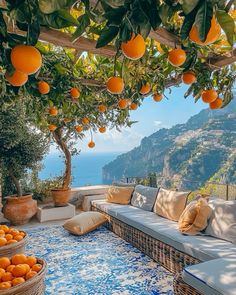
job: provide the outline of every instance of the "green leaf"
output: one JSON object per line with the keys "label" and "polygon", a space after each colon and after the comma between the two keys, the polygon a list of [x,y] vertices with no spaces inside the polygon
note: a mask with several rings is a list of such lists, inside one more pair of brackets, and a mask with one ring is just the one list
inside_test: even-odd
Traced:
{"label": "green leaf", "polygon": [[60,9],[59,11],[58,9],[58,15],[63,19],[72,25],[76,25],[76,26],[80,25],[77,19],[72,16],[69,12],[69,11],[64,9]]}
{"label": "green leaf", "polygon": [[86,28],[89,26],[90,22],[90,20],[87,14],[85,14],[81,15],[78,19],[79,25],[75,32],[74,32],[72,36],[73,36],[73,41],[74,41],[78,38],[84,33]]}
{"label": "green leaf", "polygon": [[7,35],[7,27],[5,21],[3,17],[2,11],[0,9],[0,35],[4,37],[8,36]]}
{"label": "green leaf", "polygon": [[119,31],[119,28],[115,26],[108,26],[110,27],[106,27],[102,32],[98,40],[97,41],[96,48],[100,48],[106,45],[114,39],[117,35]]}
{"label": "green leaf", "polygon": [[201,5],[198,10],[197,15],[196,13],[195,23],[197,27],[200,40],[204,42],[206,39],[206,38],[211,26],[211,20],[213,16],[213,7],[211,2],[207,1],[203,1]]}
{"label": "green leaf", "polygon": [[126,10],[124,6],[121,7],[112,9],[109,9],[104,15],[107,20],[108,20],[109,24],[113,24],[118,25],[120,24],[126,12]]}
{"label": "green leaf", "polygon": [[73,0],[38,0],[39,7],[42,13],[49,14],[61,9],[63,9],[72,5],[75,1]]}
{"label": "green leaf", "polygon": [[193,10],[190,14],[186,15],[182,26],[181,29],[180,35],[182,40],[184,40],[188,37],[192,27],[195,21],[196,12],[194,11]]}
{"label": "green leaf", "polygon": [[219,23],[221,27],[224,31],[227,37],[227,39],[230,45],[233,46],[234,40],[234,35],[235,25],[234,21],[230,15],[223,10],[217,10],[216,13],[217,20]]}
{"label": "green leaf", "polygon": [[186,15],[190,13],[192,11],[193,11],[200,1],[201,0],[190,0],[192,1],[186,0],[181,1],[183,2],[182,6],[183,10]]}
{"label": "green leaf", "polygon": [[35,19],[35,21],[31,24],[28,26],[27,39],[27,44],[32,45],[32,46],[36,45],[37,42],[40,34],[40,25],[37,19]]}
{"label": "green leaf", "polygon": [[168,20],[173,14],[173,10],[169,5],[163,4],[162,4],[159,9],[159,16],[161,20],[164,25],[168,25]]}

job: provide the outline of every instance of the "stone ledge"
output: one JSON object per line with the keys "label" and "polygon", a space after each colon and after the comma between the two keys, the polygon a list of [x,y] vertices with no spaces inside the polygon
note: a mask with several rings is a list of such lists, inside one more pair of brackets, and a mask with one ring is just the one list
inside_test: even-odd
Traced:
{"label": "stone ledge", "polygon": [[66,205],[68,206],[62,207],[55,207],[52,205],[47,204],[49,205],[40,206],[38,207],[37,214],[37,220],[38,218],[39,222],[43,222],[57,220],[62,220],[72,218],[74,215],[75,217],[75,206],[71,204]]}

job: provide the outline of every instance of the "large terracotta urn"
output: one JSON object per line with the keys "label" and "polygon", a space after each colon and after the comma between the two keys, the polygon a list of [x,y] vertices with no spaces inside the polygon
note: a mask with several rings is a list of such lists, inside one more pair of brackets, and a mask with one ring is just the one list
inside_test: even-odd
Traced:
{"label": "large terracotta urn", "polygon": [[51,190],[52,197],[55,205],[55,207],[60,207],[67,206],[68,202],[70,198],[71,192],[71,190],[67,188],[66,189],[60,188],[56,189]]}
{"label": "large terracotta urn", "polygon": [[3,208],[4,217],[10,221],[13,225],[21,225],[27,223],[37,212],[37,201],[32,199],[32,195],[28,194],[30,195],[25,195],[20,197],[14,196],[10,196],[6,197],[6,204]]}

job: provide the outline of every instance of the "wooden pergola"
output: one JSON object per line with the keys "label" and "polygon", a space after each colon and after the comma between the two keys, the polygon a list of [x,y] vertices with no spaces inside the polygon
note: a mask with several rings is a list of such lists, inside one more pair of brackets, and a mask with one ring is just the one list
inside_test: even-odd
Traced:
{"label": "wooden pergola", "polygon": [[[96,48],[96,41],[83,36],[79,37],[74,43],[72,37],[69,33],[66,33],[58,30],[41,27],[39,40],[46,42],[59,46],[67,48],[75,49],[79,57],[82,52],[88,52],[111,58],[115,56],[116,52],[115,47],[111,45],[107,45],[101,48]],[[177,47],[181,45],[179,37],[161,27],[155,31],[151,31],[149,37],[154,40],[171,48]],[[221,55],[211,54],[206,61],[206,64],[212,69],[220,68],[231,64],[236,62],[236,49],[233,49],[231,52],[224,56]],[[104,86],[103,82],[94,80],[81,79],[81,83],[85,85],[92,86]],[[20,30],[16,27],[14,27],[12,23],[8,23],[8,31],[20,35],[24,35],[27,33]],[[172,79],[166,82],[166,88],[180,83],[180,77],[175,78],[177,79]],[[6,7],[6,4],[4,0],[0,0],[0,6]],[[93,6],[96,4],[97,0],[93,0],[89,2]]]}

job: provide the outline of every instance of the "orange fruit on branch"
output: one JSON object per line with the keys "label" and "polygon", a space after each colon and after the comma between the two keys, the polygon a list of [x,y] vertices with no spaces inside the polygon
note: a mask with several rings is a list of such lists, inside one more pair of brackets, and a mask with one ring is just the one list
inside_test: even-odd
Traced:
{"label": "orange fruit on branch", "polygon": [[156,93],[155,95],[154,93],[153,99],[154,101],[159,102],[162,100],[163,96],[161,93]]}
{"label": "orange fruit on branch", "polygon": [[53,124],[49,124],[48,127],[49,130],[53,132],[54,131],[57,129],[57,126]]}
{"label": "orange fruit on branch", "polygon": [[168,56],[168,60],[173,66],[178,67],[182,65],[183,65],[186,60],[187,56],[186,57],[186,53],[183,49],[179,48],[175,48],[177,49],[173,49],[169,52]]}
{"label": "orange fruit on branch", "polygon": [[82,119],[82,123],[85,125],[89,124],[90,122],[89,118],[85,117],[83,118]]}
{"label": "orange fruit on branch", "polygon": [[11,282],[1,282],[0,285],[0,290],[3,290],[11,288],[12,284],[11,286]]}
{"label": "orange fruit on branch", "polygon": [[197,79],[195,73],[191,71],[187,71],[183,73],[181,79],[182,77],[182,81],[186,84],[190,84],[195,83]]}
{"label": "orange fruit on branch", "polygon": [[139,34],[137,35],[133,34],[130,40],[126,42],[122,42],[121,46],[122,52],[126,57],[132,60],[136,60],[139,59],[145,54],[146,46],[144,38]]}
{"label": "orange fruit on branch", "polygon": [[100,133],[105,133],[106,131],[106,127],[100,127],[99,130]]}
{"label": "orange fruit on branch", "polygon": [[206,38],[205,41],[202,41],[199,36],[198,30],[196,24],[193,25],[189,35],[190,40],[199,45],[208,45],[213,43],[217,40],[220,35],[221,31],[221,28],[217,21],[215,16],[213,16],[211,22],[211,26]]}
{"label": "orange fruit on branch", "polygon": [[136,110],[138,108],[138,104],[134,102],[132,102],[130,106],[131,111],[132,110]]}
{"label": "orange fruit on branch", "polygon": [[54,117],[58,115],[58,111],[57,107],[53,106],[54,107],[50,107],[48,110],[48,111],[50,115],[50,116],[54,116]]}
{"label": "orange fruit on branch", "polygon": [[75,88],[71,88],[70,93],[71,97],[75,99],[76,99],[80,97],[80,93],[79,89]]}
{"label": "orange fruit on branch", "polygon": [[151,87],[149,83],[145,83],[147,84],[142,85],[141,89],[139,90],[140,94],[144,95],[148,94],[151,90]]}
{"label": "orange fruit on branch", "polygon": [[95,146],[95,142],[91,141],[88,143],[88,147],[90,148],[94,148]]}
{"label": "orange fruit on branch", "polygon": [[120,109],[124,109],[128,107],[128,100],[124,98],[122,100],[121,98],[118,102],[118,106]]}
{"label": "orange fruit on branch", "polygon": [[11,263],[10,259],[7,257],[0,257],[0,268],[6,269]]}
{"label": "orange fruit on branch", "polygon": [[14,278],[12,281],[12,286],[15,286],[21,284],[25,282],[25,279],[22,277],[16,277],[18,278]]}
{"label": "orange fruit on branch", "polygon": [[217,98],[217,99],[210,103],[209,105],[210,109],[217,109],[221,108],[221,107],[223,104],[223,100],[219,98]]}
{"label": "orange fruit on branch", "polygon": [[7,72],[5,76],[7,81],[13,86],[18,87],[23,86],[28,80],[28,75],[20,71],[16,70],[15,71],[12,75],[9,75]]}
{"label": "orange fruit on branch", "polygon": [[113,94],[118,94],[122,93],[122,92],[124,89],[124,82],[122,78],[120,77],[114,77],[116,76],[109,78],[106,84],[107,88],[108,91]]}
{"label": "orange fruit on branch", "polygon": [[75,130],[79,133],[83,131],[83,126],[80,125],[76,125],[75,128]]}
{"label": "orange fruit on branch", "polygon": [[16,70],[18,70],[28,75],[36,73],[40,68],[42,64],[42,57],[39,51],[35,47],[27,45],[18,45],[13,48],[11,52],[11,60],[12,64]]}
{"label": "orange fruit on branch", "polygon": [[107,109],[107,108],[104,104],[100,104],[98,107],[98,109],[100,113],[104,113]]}
{"label": "orange fruit on branch", "polygon": [[216,100],[218,95],[217,93],[218,92],[213,89],[208,89],[210,90],[204,90],[202,93],[202,98],[203,102],[207,103],[211,103]]}
{"label": "orange fruit on branch", "polygon": [[48,94],[50,91],[50,87],[48,83],[44,81],[40,81],[39,83],[38,81],[38,91],[42,94]]}

